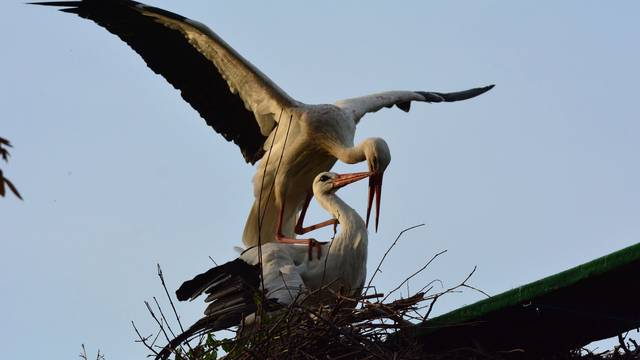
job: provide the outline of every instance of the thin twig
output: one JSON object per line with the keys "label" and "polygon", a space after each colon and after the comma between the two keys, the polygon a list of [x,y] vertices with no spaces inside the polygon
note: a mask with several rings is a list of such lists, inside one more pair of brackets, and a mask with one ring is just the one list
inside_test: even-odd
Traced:
{"label": "thin twig", "polygon": [[427,312],[422,319],[422,321],[426,321],[431,313],[434,305],[440,296],[440,294],[436,294],[433,298],[428,308]]}
{"label": "thin twig", "polygon": [[163,335],[164,335],[167,342],[170,342],[169,336],[168,335],[164,328],[163,324],[157,317],[153,311],[149,303],[150,302],[144,301],[145,304],[149,313],[150,313],[152,317],[156,322],[162,331]]}
{"label": "thin twig", "polygon": [[333,243],[333,238],[332,241],[329,242],[329,244],[324,261],[323,268],[323,273],[321,281],[321,288],[323,285],[325,280],[327,264],[329,257],[331,254],[331,250]]}
{"label": "thin twig", "polygon": [[430,297],[432,300],[430,304],[427,312],[423,318],[423,322],[427,320],[432,310],[434,305],[438,298],[444,295],[444,294],[448,294],[453,292],[457,289],[461,287],[465,287],[473,289],[482,293],[489,297],[489,295],[482,291],[466,284],[466,282],[470,279],[477,269],[477,266],[474,266],[473,270],[469,273],[463,281],[457,285],[441,292],[437,294],[435,294]]}
{"label": "thin twig", "polygon": [[461,286],[467,288],[468,288],[472,290],[476,291],[482,294],[488,298],[489,298],[492,296],[482,290],[472,286],[465,284]]}
{"label": "thin twig", "polygon": [[[260,270],[260,274],[261,288],[264,289],[264,277],[262,257],[262,228],[264,216],[266,215],[266,205],[265,208],[264,214],[262,214],[262,199],[263,195],[265,178],[271,155],[275,142],[279,128],[280,122],[284,110],[282,108],[275,128],[271,144],[268,151],[263,173],[260,190],[258,198],[258,207],[257,211],[258,223],[258,262]],[[263,313],[264,293],[260,291],[261,299],[261,305],[258,310],[258,316]],[[274,176],[272,185],[275,185],[275,176]]]}
{"label": "thin twig", "polygon": [[383,302],[393,293],[399,289],[407,282],[412,278],[420,273],[424,270],[438,257],[443,254],[447,252],[447,250],[444,250],[434,255],[425,265],[408,277],[399,285],[391,291],[385,296],[382,301]]}
{"label": "thin twig", "polygon": [[217,262],[210,256],[208,256],[210,260],[214,263],[215,266],[218,266]]}
{"label": "thin twig", "polygon": [[376,269],[372,275],[365,289],[369,289],[373,280],[377,274],[379,272],[382,265],[387,256],[398,241],[404,233],[411,230],[425,225],[424,222],[423,224],[415,225],[405,229],[400,232],[392,244],[387,250],[381,259]]}
{"label": "thin twig", "polygon": [[84,344],[81,345],[82,351],[79,356],[80,358],[84,360],[88,360],[88,355],[87,357],[86,349]]}
{"label": "thin twig", "polygon": [[154,346],[157,341],[159,337],[162,332],[162,331],[163,330],[159,329],[154,338],[151,344],[149,345],[152,347]]}
{"label": "thin twig", "polygon": [[[288,124],[282,149],[274,175],[272,184],[268,193],[266,201],[267,203],[270,201],[275,185],[283,157],[286,149],[286,145],[288,140],[293,115],[291,115]],[[260,240],[259,247],[259,253],[261,272],[261,277],[262,291],[261,292],[263,301],[261,301],[260,311],[261,315],[264,311],[264,305],[265,301],[264,290],[265,290],[264,283],[264,275],[262,271],[262,244]],[[260,224],[260,233],[261,231],[262,221]],[[273,140],[275,142],[275,135]],[[265,172],[266,170],[266,164],[265,166]],[[269,339],[267,337],[267,342]],[[266,208],[265,211],[266,214]]]}
{"label": "thin twig", "polygon": [[151,336],[151,335],[147,337],[146,338],[141,335],[134,322],[132,320],[131,322],[133,327],[140,340],[138,342],[142,343],[143,345],[155,355],[156,355],[157,357],[158,353],[152,346],[148,345],[147,341]]}
{"label": "thin twig", "polygon": [[181,332],[184,332],[184,329],[181,323],[181,321],[178,312],[177,312],[171,297],[168,291],[161,268],[160,264],[157,264],[158,275],[161,281],[161,283],[169,301],[177,321],[181,330]]}
{"label": "thin twig", "polygon": [[632,353],[627,346],[625,342],[626,334],[623,336],[622,334],[618,334],[617,339],[618,337],[619,344],[620,346],[623,350],[626,355],[627,353],[627,355]]}
{"label": "thin twig", "polygon": [[158,301],[156,297],[154,295],[153,299],[159,312],[160,312],[161,318],[164,324],[166,324],[167,328],[173,337],[175,337],[176,336],[166,318]]}
{"label": "thin twig", "polygon": [[428,293],[433,287],[432,285],[437,282],[438,283],[439,283],[441,288],[445,287],[442,281],[438,279],[434,279],[428,283],[422,288],[417,292],[423,292]]}

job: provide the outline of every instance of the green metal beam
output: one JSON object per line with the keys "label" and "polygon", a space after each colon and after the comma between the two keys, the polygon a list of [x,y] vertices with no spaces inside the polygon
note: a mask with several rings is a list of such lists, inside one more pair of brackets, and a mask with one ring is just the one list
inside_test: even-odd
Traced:
{"label": "green metal beam", "polygon": [[595,340],[603,339],[640,326],[640,243],[571,269],[464,307],[422,323],[411,330],[413,335],[417,335],[428,351],[438,352],[463,347],[480,347],[488,351],[506,351],[519,348],[531,354],[540,354],[576,348]]}

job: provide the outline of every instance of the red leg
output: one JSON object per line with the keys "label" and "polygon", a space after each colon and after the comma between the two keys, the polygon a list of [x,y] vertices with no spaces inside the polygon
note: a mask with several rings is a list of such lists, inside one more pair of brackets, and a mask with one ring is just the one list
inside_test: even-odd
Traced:
{"label": "red leg", "polygon": [[302,235],[314,230],[331,225],[334,225],[334,234],[335,234],[338,222],[337,219],[332,219],[316,224],[306,227],[303,226],[305,216],[313,196],[312,192],[309,192],[307,195],[297,222],[295,228],[295,234]]}
{"label": "red leg", "polygon": [[301,235],[314,230],[324,227],[332,225],[334,226],[334,233],[336,232],[337,226],[339,223],[337,219],[330,219],[307,227],[299,228],[301,229],[296,229],[296,233]]}
{"label": "red leg", "polygon": [[304,230],[303,225],[304,219],[312,198],[313,194],[310,190],[307,194],[307,195],[299,216],[294,230],[296,234],[301,235],[305,233]]}
{"label": "red leg", "polygon": [[318,260],[321,256],[321,247],[322,243],[312,238],[306,239],[296,239],[284,236],[282,233],[282,226],[284,214],[284,208],[285,204],[283,203],[279,214],[277,227],[276,234],[276,241],[280,243],[295,244],[307,244],[309,247],[309,260],[313,259],[312,258],[312,251],[314,247],[317,247]]}

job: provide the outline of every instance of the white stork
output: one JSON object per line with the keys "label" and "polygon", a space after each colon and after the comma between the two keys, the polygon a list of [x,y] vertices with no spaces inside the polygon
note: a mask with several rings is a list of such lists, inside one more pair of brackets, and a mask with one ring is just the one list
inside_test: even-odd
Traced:
{"label": "white stork", "polygon": [[307,256],[311,248],[295,244],[286,244],[273,242],[262,245],[262,282],[260,277],[258,245],[243,252],[238,259],[213,268],[183,283],[176,292],[177,298],[182,301],[194,299],[204,293],[208,295],[204,302],[210,303],[205,310],[204,316],[182,334],[178,335],[158,356],[162,358],[170,354],[171,349],[197,333],[208,331],[212,332],[238,325],[245,319],[245,324],[255,320],[254,314],[257,309],[256,294],[263,292],[269,309],[277,309],[303,299],[310,291],[323,290],[312,299],[316,301],[326,298],[327,294],[322,292],[329,289],[347,296],[354,296],[360,294],[366,278],[367,249],[368,243],[366,224],[357,212],[336,195],[336,191],[343,186],[368,177],[370,172],[347,174],[342,175],[330,172],[323,172],[316,176],[313,182],[313,194],[322,207],[341,223],[340,231],[331,242],[321,244],[322,254],[319,258]]}
{"label": "white stork", "polygon": [[[255,200],[244,228],[243,241],[246,246],[278,240],[282,242],[306,242],[311,240],[294,240],[295,234],[303,234],[307,229],[301,227],[303,215],[295,225],[296,215],[307,206],[314,174],[329,170],[337,160],[351,164],[366,160],[370,171],[377,174],[370,179],[367,225],[370,215],[372,199],[376,195],[376,231],[378,221],[382,175],[391,158],[387,146],[383,139],[370,138],[355,146],[353,141],[357,124],[364,115],[394,105],[406,112],[412,101],[431,102],[450,102],[469,99],[488,91],[494,85],[459,92],[447,93],[416,91],[392,91],[339,101],[334,104],[308,105],[293,99],[207,27],[200,23],[170,12],[129,0],[84,0],[80,1],[39,2],[34,4],[62,7],[61,11],[75,14],[93,21],[119,37],[141,56],[152,70],[161,75],[178,90],[185,99],[215,131],[239,146],[246,161],[253,164],[260,160],[253,182]],[[319,226],[335,224],[335,220],[328,220]]]}

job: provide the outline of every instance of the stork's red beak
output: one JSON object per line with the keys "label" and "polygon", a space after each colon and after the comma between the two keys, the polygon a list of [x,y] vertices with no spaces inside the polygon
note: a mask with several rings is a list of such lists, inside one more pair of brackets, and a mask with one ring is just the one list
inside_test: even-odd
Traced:
{"label": "stork's red beak", "polygon": [[334,179],[334,188],[340,188],[357,181],[369,177],[369,192],[366,221],[366,225],[368,228],[374,195],[376,199],[375,214],[375,227],[376,233],[378,228],[380,211],[381,193],[383,177],[383,173],[369,172],[358,172],[360,173],[340,174]]}
{"label": "stork's red beak", "polygon": [[369,191],[367,211],[366,222],[366,226],[368,227],[372,205],[373,200],[374,196],[376,197],[375,228],[376,233],[378,229],[380,211],[381,193],[383,178],[383,173],[381,172],[379,173],[371,173],[369,180]]}
{"label": "stork's red beak", "polygon": [[337,189],[341,188],[347,185],[363,179],[368,177],[373,174],[370,172],[357,172],[359,173],[340,174],[333,180],[334,188]]}

